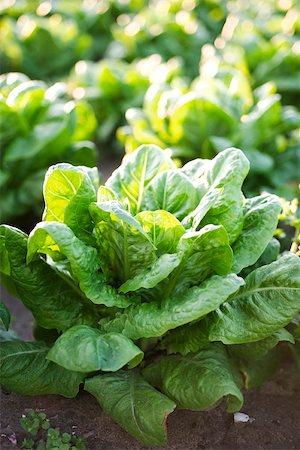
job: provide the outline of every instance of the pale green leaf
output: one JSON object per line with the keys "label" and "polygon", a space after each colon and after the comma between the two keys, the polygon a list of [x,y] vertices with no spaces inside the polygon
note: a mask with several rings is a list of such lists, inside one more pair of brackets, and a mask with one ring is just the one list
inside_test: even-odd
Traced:
{"label": "pale green leaf", "polygon": [[114,333],[103,334],[97,329],[83,325],[79,325],[69,329],[60,336],[54,344],[47,356],[48,359],[69,370],[80,372],[90,372],[98,370],[115,372],[128,363],[131,368],[140,363],[143,358],[143,352],[130,340],[122,334]]}

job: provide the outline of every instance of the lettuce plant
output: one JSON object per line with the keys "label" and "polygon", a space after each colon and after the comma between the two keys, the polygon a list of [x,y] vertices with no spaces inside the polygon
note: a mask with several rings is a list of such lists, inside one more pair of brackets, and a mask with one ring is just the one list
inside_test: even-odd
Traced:
{"label": "lettuce plant", "polygon": [[103,59],[99,62],[87,61],[78,61],[67,79],[68,92],[71,97],[75,99],[84,98],[92,107],[98,122],[97,129],[97,140],[101,148],[102,145],[107,152],[107,146],[112,149],[117,146],[118,142],[115,138],[115,132],[118,126],[123,125],[125,121],[125,113],[128,108],[142,106],[144,96],[151,83],[158,79],[162,82],[169,82],[178,74],[181,67],[178,59],[173,59],[165,63],[162,62],[162,58],[158,54],[130,63],[120,59],[114,58],[109,58]]}
{"label": "lettuce plant", "polygon": [[231,65],[218,65],[216,71],[212,71],[212,64],[219,62],[208,58],[207,65],[203,65],[200,75],[189,84],[179,77],[168,84],[162,83],[152,84],[146,92],[142,108],[130,108],[126,114],[128,125],[118,130],[118,137],[125,145],[127,153],[133,151],[142,143],[156,144],[164,148],[170,148],[173,156],[185,162],[196,157],[211,158],[217,153],[230,146],[245,148],[245,153],[250,161],[252,176],[246,183],[246,192],[257,193],[259,189],[270,189],[289,197],[295,196],[297,185],[300,154],[299,139],[300,117],[299,111],[294,106],[283,106],[280,97],[272,83],[267,83],[253,90],[248,76]]}
{"label": "lettuce plant", "polygon": [[22,227],[25,226],[25,215],[39,216],[42,209],[40,202],[41,198],[43,178],[47,169],[50,165],[60,161],[67,161],[74,164],[84,164],[88,166],[94,166],[96,162],[96,152],[95,145],[87,140],[93,136],[96,125],[96,121],[92,109],[85,101],[69,102],[62,97],[64,86],[60,83],[48,87],[44,82],[30,80],[25,74],[11,73],[0,76],[0,103],[1,117],[0,130],[1,140],[0,183],[2,200],[1,209],[1,220],[10,223],[14,224],[17,219],[22,217]]}
{"label": "lettuce plant", "polygon": [[[300,258],[289,252],[276,259],[276,253],[265,264],[264,254],[269,251],[281,208],[279,198],[268,193],[245,200],[241,188],[249,169],[249,163],[242,151],[234,148],[225,149],[212,160],[195,159],[179,170],[166,151],[152,145],[144,145],[126,158],[104,185],[99,187],[95,170],[63,163],[50,167],[44,181],[45,208],[42,220],[28,236],[18,229],[5,225],[1,226],[1,270],[4,279],[32,313],[43,337],[40,341],[24,342],[14,338],[1,343],[1,382],[4,388],[22,394],[59,394],[68,397],[76,396],[80,384],[98,400],[103,409],[132,435],[145,444],[162,445],[166,439],[165,419],[176,407],[201,411],[214,406],[224,398],[228,412],[238,411],[244,402],[241,388],[254,386],[263,380],[273,367],[278,341],[294,342],[294,338],[285,328],[300,312]],[[8,325],[7,311],[3,310],[3,322]]]}
{"label": "lettuce plant", "polygon": [[216,0],[204,0],[200,2],[192,2],[180,0],[170,1],[152,0],[146,3],[136,12],[131,10],[124,14],[120,15],[112,26],[112,33],[115,40],[114,45],[123,58],[130,60],[140,57],[145,57],[157,52],[166,61],[175,56],[181,56],[185,75],[192,79],[198,73],[201,51],[201,47],[208,42],[212,43],[221,30],[226,18],[227,9],[226,2],[220,2]]}

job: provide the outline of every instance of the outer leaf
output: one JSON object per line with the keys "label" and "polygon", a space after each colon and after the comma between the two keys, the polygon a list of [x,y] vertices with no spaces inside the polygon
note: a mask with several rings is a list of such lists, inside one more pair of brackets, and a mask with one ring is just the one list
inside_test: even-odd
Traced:
{"label": "outer leaf", "polygon": [[185,230],[181,223],[169,212],[161,210],[155,211],[143,211],[136,215],[135,218],[141,225],[143,229],[147,234],[156,248],[159,254],[171,253],[175,253],[177,249],[177,245],[181,237],[185,232]]}
{"label": "outer leaf", "polygon": [[132,214],[136,214],[140,211],[146,187],[157,174],[168,169],[175,169],[176,167],[174,163],[165,152],[155,145],[142,145],[135,152],[125,157],[124,161],[121,166],[117,169],[107,181],[106,186],[114,190],[121,199],[128,198],[131,206],[131,210]]}
{"label": "outer leaf", "polygon": [[11,318],[10,313],[6,305],[1,301],[0,304],[0,319],[2,322],[6,330],[8,331],[10,323]]}
{"label": "outer leaf", "polygon": [[91,393],[99,402],[104,411],[129,433],[141,442],[147,445],[162,445],[166,444],[166,421],[167,417],[176,407],[175,403],[167,397],[156,390],[137,372],[132,370],[126,371],[122,370],[116,373],[101,375],[88,379],[85,383],[85,390]]}
{"label": "outer leaf", "polygon": [[67,258],[70,264],[73,276],[78,280],[81,291],[95,304],[103,304],[107,306],[113,306],[122,308],[126,307],[132,303],[129,298],[121,295],[111,286],[107,285],[104,281],[103,276],[100,272],[100,261],[96,249],[87,245],[76,237],[70,228],[63,224],[55,222],[40,222],[30,234],[28,241],[28,250],[27,261],[31,261],[36,252],[46,253],[52,256],[55,251],[59,252]]}
{"label": "outer leaf", "polygon": [[150,268],[145,270],[141,272],[133,278],[128,280],[119,287],[119,292],[126,293],[130,291],[136,291],[141,288],[150,289],[154,287],[163,280],[167,278],[170,274],[181,262],[181,258],[176,254],[164,254],[158,259],[154,262]]}
{"label": "outer leaf", "polygon": [[95,224],[95,231],[101,258],[101,265],[107,279],[117,283],[121,283],[133,277],[153,263],[156,258],[155,249],[148,236],[144,231],[139,222],[132,217],[124,208],[122,204],[117,201],[107,201],[109,202],[94,203],[89,207]]}
{"label": "outer leaf", "polygon": [[203,219],[202,224],[222,224],[225,228],[229,235],[230,243],[234,242],[242,230],[243,222],[243,213],[242,209],[243,203],[243,196],[241,191],[241,187],[246,176],[249,170],[249,162],[241,150],[230,148],[223,151],[219,154],[211,161],[210,165],[200,180],[202,186],[206,191],[222,187],[223,191],[218,196],[216,201]]}
{"label": "outer leaf", "polygon": [[195,209],[199,202],[199,193],[187,176],[179,170],[167,170],[156,175],[150,183],[146,187],[142,204],[142,209],[155,211],[156,210],[164,210],[171,213],[181,221],[187,214]]}
{"label": "outer leaf", "polygon": [[58,394],[67,397],[75,397],[79,389],[79,385],[83,382],[84,374],[69,371],[45,359],[49,349],[45,344],[37,342],[24,342],[17,340],[2,342],[0,344],[1,384],[5,389],[14,391],[19,394],[28,395],[51,394]]}
{"label": "outer leaf", "polygon": [[127,363],[132,367],[140,363],[143,358],[143,352],[130,340],[121,334],[115,333],[104,334],[94,328],[83,325],[79,325],[71,328],[61,335],[57,340],[47,355],[48,359],[69,370],[81,372],[89,372],[98,370],[115,372],[121,368]]}
{"label": "outer leaf", "polygon": [[224,348],[219,345],[211,345],[197,353],[184,356],[177,355],[164,357],[144,369],[143,373],[147,380],[156,387],[160,389],[166,395],[174,400],[179,408],[202,411],[217,404],[224,396],[229,396],[227,403],[227,410],[230,412],[238,411],[241,407],[243,403],[243,396],[236,383],[234,374]]}
{"label": "outer leaf", "polygon": [[49,168],[46,174],[44,184],[45,210],[43,216],[43,220],[48,221],[56,221],[68,225],[78,238],[88,243],[94,243],[92,235],[93,224],[90,219],[88,208],[91,202],[96,201],[97,170],[79,166],[75,167],[69,164],[64,163],[62,164],[57,164]]}
{"label": "outer leaf", "polygon": [[281,210],[281,206],[279,198],[273,195],[267,194],[263,195],[246,200],[246,204],[244,210],[244,219],[242,232],[233,246],[234,255],[233,270],[234,272],[238,273],[245,267],[247,267],[255,263],[261,255],[271,239],[276,229],[278,221],[278,216]]}
{"label": "outer leaf", "polygon": [[130,307],[123,313],[117,314],[116,318],[103,325],[103,328],[107,331],[113,331],[120,332],[133,339],[138,339],[142,337],[157,337],[162,335],[169,330],[185,324],[199,319],[214,310],[241,286],[245,281],[233,274],[229,274],[227,277],[213,276],[199,286],[191,288],[182,294],[176,297],[172,296],[165,299],[160,304],[156,303],[145,303],[134,307]]}
{"label": "outer leaf", "polygon": [[229,352],[233,357],[247,361],[249,364],[249,361],[254,361],[258,360],[262,358],[273,348],[281,341],[286,341],[291,343],[295,342],[293,335],[286,330],[282,329],[265,338],[259,341],[250,343],[233,345],[228,347]]}
{"label": "outer leaf", "polygon": [[247,276],[245,285],[224,304],[207,318],[207,324],[209,328],[209,337],[210,341],[220,340],[226,344],[237,344],[257,341],[265,338],[287,325],[297,314],[300,310],[300,259],[296,255],[288,254],[268,265],[258,268]]}
{"label": "outer leaf", "polygon": [[64,280],[48,265],[41,259],[34,261],[28,265],[26,264],[27,242],[27,236],[23,233],[15,228],[7,226],[0,226],[0,235],[3,240],[4,244],[2,248],[5,252],[10,264],[10,278],[13,283],[17,293],[27,308],[31,310],[35,318],[39,325],[48,329],[53,328],[64,330],[75,324],[87,323],[92,324],[97,320],[93,311],[86,303],[86,301],[78,291]]}

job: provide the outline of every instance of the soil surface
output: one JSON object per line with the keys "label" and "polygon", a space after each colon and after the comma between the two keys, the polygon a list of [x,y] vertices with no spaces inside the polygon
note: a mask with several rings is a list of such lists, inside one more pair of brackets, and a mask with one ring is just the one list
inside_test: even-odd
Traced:
{"label": "soil surface", "polygon": [[[225,412],[223,405],[206,412],[197,412],[178,410],[168,417],[168,444],[165,448],[169,450],[179,449],[237,450],[281,450],[300,449],[300,381],[296,372],[290,364],[284,364],[274,378],[259,389],[245,392],[245,401],[242,411],[252,417],[253,421],[243,424],[234,423],[232,415]],[[20,425],[20,416],[30,409],[46,412],[52,427],[59,427],[62,432],[74,433],[85,438],[88,450],[139,450],[152,448],[140,444],[104,414],[96,400],[83,390],[75,399],[67,399],[57,396],[23,396],[2,392],[1,397],[1,435],[0,446],[1,450],[18,449],[25,435]],[[9,307],[14,317],[12,327],[20,337],[27,340],[31,340],[32,317],[19,301],[15,300],[4,292],[2,296]]]}

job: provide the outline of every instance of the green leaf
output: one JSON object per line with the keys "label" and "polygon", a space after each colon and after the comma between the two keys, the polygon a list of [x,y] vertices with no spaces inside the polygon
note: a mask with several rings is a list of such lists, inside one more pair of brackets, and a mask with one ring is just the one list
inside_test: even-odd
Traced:
{"label": "green leaf", "polygon": [[169,157],[166,152],[154,145],[141,145],[136,151],[131,154],[126,156],[122,164],[106,182],[106,186],[112,189],[116,192],[120,199],[128,198],[131,208],[131,213],[134,215],[140,212],[146,187],[157,174],[169,169],[175,169],[176,167],[174,163]]}
{"label": "green leaf", "polygon": [[185,232],[185,230],[181,223],[169,212],[161,210],[155,211],[143,211],[136,215],[135,218],[141,225],[146,234],[148,235],[151,241],[156,248],[159,254],[172,253],[176,253],[177,245],[181,237]]}
{"label": "green leaf", "polygon": [[201,148],[205,140],[212,135],[219,136],[226,136],[230,131],[234,123],[233,118],[223,109],[215,103],[206,99],[202,98],[196,92],[190,92],[181,97],[172,112],[170,119],[169,131],[172,138],[176,142],[182,139],[186,140],[192,148]]}
{"label": "green leaf", "polygon": [[204,282],[200,286],[196,286],[177,296],[171,296],[162,300],[161,303],[153,302],[130,307],[122,313],[116,315],[116,318],[103,324],[104,331],[113,332],[120,332],[132,339],[138,339],[142,337],[157,337],[162,335],[169,330],[199,319],[217,308],[245,282],[234,274],[230,274],[223,277],[215,275]]}
{"label": "green leaf", "polygon": [[223,151],[214,158],[211,162],[204,174],[199,181],[201,187],[207,191],[218,188],[224,189],[218,196],[216,200],[202,221],[202,225],[209,224],[222,224],[225,228],[229,236],[230,243],[234,242],[241,232],[243,225],[243,196],[241,191],[241,187],[246,176],[249,170],[249,162],[241,150],[234,148],[230,148]]}
{"label": "green leaf", "polygon": [[178,245],[177,250],[182,259],[181,263],[176,271],[172,273],[168,282],[167,292],[176,294],[183,291],[193,285],[198,285],[213,272],[219,275],[226,275],[231,271],[232,261],[232,251],[229,244],[228,235],[225,229],[222,225],[207,225],[199,231],[185,233],[181,238]]}
{"label": "green leaf", "polygon": [[130,340],[121,334],[113,333],[103,334],[97,329],[83,325],[79,325],[71,328],[61,335],[50,350],[47,356],[48,359],[69,370],[80,372],[90,372],[98,370],[115,372],[128,363],[131,368],[140,363],[143,358],[143,352]]}
{"label": "green leaf", "polygon": [[300,311],[300,259],[296,255],[287,254],[267,266],[263,266],[250,273],[246,278],[244,286],[207,318],[207,325],[209,329],[209,340],[214,341],[219,340],[226,344],[239,344],[258,341],[267,337],[288,324]]}
{"label": "green leaf", "polygon": [[75,397],[84,378],[84,374],[69,371],[45,359],[49,349],[45,344],[37,342],[26,342],[15,340],[14,341],[4,342],[0,342],[1,385],[7,390],[11,391],[24,395],[57,394],[67,397]]}
{"label": "green leaf", "polygon": [[239,273],[244,267],[247,267],[255,263],[264,251],[272,237],[276,229],[278,222],[278,216],[281,210],[281,204],[279,198],[273,195],[267,194],[248,199],[247,199],[243,210],[244,214],[243,228],[241,233],[233,246],[234,257],[233,270],[235,273]]}
{"label": "green leaf", "polygon": [[53,256],[53,253],[58,252],[64,255],[68,260],[71,266],[72,274],[78,282],[81,290],[89,300],[96,304],[103,304],[110,307],[113,306],[122,308],[126,307],[132,303],[129,298],[118,294],[117,290],[105,283],[103,276],[100,272],[100,262],[96,248],[87,245],[75,236],[71,229],[64,224],[53,222],[40,222],[29,235],[27,261],[31,261],[36,252],[44,253]]}
{"label": "green leaf", "polygon": [[143,374],[148,381],[163,392],[167,396],[174,400],[179,408],[202,411],[216,405],[223,397],[228,396],[227,405],[227,410],[232,413],[241,409],[243,402],[243,396],[236,383],[237,376],[234,372],[231,366],[225,350],[221,345],[211,344],[206,348],[201,350],[195,354],[191,353],[185,356],[175,355],[162,357],[158,362],[155,362],[143,370]]}
{"label": "green leaf", "polygon": [[137,372],[132,370],[122,370],[112,374],[99,375],[85,381],[85,390],[92,394],[98,401],[104,411],[129,433],[141,442],[147,445],[166,445],[166,421],[167,417],[176,407],[175,403],[167,397],[156,390]]}
{"label": "green leaf", "polygon": [[293,335],[283,328],[269,336],[259,341],[243,344],[238,344],[229,346],[228,349],[231,355],[235,358],[244,360],[248,362],[251,361],[255,361],[261,359],[272,349],[281,341],[285,341],[289,342],[293,344],[295,341]]}
{"label": "green leaf", "polygon": [[150,289],[154,287],[163,280],[167,278],[170,274],[181,262],[181,258],[176,254],[164,254],[155,261],[150,268],[145,270],[141,272],[133,278],[128,280],[119,287],[118,292],[126,293],[130,291],[135,291],[141,288]]}
{"label": "green leaf", "polygon": [[187,229],[191,229],[196,231],[202,220],[216,201],[218,197],[222,192],[222,189],[212,189],[207,192],[202,198],[195,210],[190,212],[182,221],[182,225]]}
{"label": "green leaf", "polygon": [[146,187],[141,207],[144,210],[164,210],[171,213],[180,220],[181,220],[190,212],[195,209],[199,202],[199,193],[187,176],[179,170],[165,170],[154,177],[150,183]]}
{"label": "green leaf", "polygon": [[10,313],[6,305],[1,301],[0,304],[0,319],[2,322],[6,330],[8,331],[10,323],[11,318]]}
{"label": "green leaf", "polygon": [[245,385],[246,389],[256,388],[260,386],[274,375],[280,361],[280,355],[277,348],[273,348],[273,349],[266,353],[261,359],[256,359],[254,363],[251,359],[240,359],[235,361],[240,371],[243,375],[245,381]]}
{"label": "green leaf", "polygon": [[117,201],[107,201],[109,202],[96,203],[90,204],[90,210],[95,226],[95,232],[101,260],[101,267],[107,279],[120,284],[133,277],[143,270],[150,266],[156,258],[155,249],[154,245],[150,242],[150,238],[145,232],[139,222],[126,211],[121,203]]}
{"label": "green leaf", "polygon": [[97,170],[79,166],[75,167],[69,164],[61,163],[53,166],[49,168],[46,174],[44,184],[44,188],[45,210],[43,216],[43,220],[48,221],[56,221],[60,223],[64,223],[69,226],[78,238],[88,243],[94,243],[92,232],[93,227],[88,210],[90,203],[97,200],[96,199]]}
{"label": "green leaf", "polygon": [[6,253],[10,263],[10,279],[13,283],[17,293],[27,308],[31,310],[38,324],[47,329],[54,328],[60,330],[64,330],[73,325],[85,323],[90,324],[94,323],[97,319],[94,312],[88,305],[85,299],[72,282],[72,280],[64,279],[43,260],[39,259],[26,265],[27,243],[27,237],[24,233],[17,229],[9,226],[2,225],[0,228],[0,234],[4,244],[3,248]]}
{"label": "green leaf", "polygon": [[184,356],[191,352],[195,353],[209,344],[208,334],[206,329],[202,326],[201,320],[194,323],[190,323],[186,325],[182,326],[170,331],[165,335],[160,343],[159,348],[163,350],[167,350],[167,354],[178,353]]}

